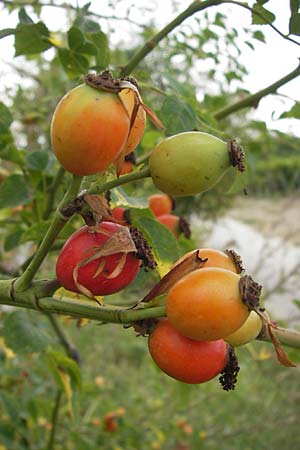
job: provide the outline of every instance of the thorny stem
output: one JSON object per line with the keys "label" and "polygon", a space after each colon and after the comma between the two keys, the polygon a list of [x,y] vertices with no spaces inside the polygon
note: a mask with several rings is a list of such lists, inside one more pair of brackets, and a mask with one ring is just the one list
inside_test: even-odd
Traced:
{"label": "thorny stem", "polygon": [[300,65],[298,65],[296,69],[274,83],[263,89],[259,91],[254,94],[248,96],[241,100],[218,111],[214,115],[215,119],[220,120],[225,118],[231,114],[247,107],[256,107],[262,98],[277,91],[277,89],[295,78],[300,75]]}
{"label": "thorny stem", "polygon": [[46,450],[52,450],[56,447],[54,447],[55,443],[55,436],[57,427],[59,410],[61,402],[63,391],[60,389],[58,389],[56,394],[55,401],[52,413],[51,423],[52,427],[50,431],[50,434],[48,444]]}
{"label": "thorny stem", "polygon": [[14,285],[14,291],[25,291],[30,285],[35,275],[60,231],[61,231],[68,219],[68,218],[60,213],[60,208],[76,197],[80,188],[82,180],[82,177],[77,176],[73,176],[73,179],[61,203],[55,213],[45,236],[35,254],[23,273],[16,281]]}
{"label": "thorny stem", "polygon": [[[31,287],[24,292],[14,292],[12,287],[14,280],[0,280],[0,304],[21,307],[47,313],[52,313],[65,315],[77,318],[85,318],[102,322],[102,323],[131,324],[135,322],[143,320],[160,318],[166,316],[166,310],[165,306],[156,306],[148,307],[143,303],[138,303],[138,307],[134,308],[126,308],[114,307],[110,305],[99,306],[99,304],[87,298],[83,300],[65,297],[57,298],[52,296],[58,286],[57,280],[38,281],[34,282]],[[277,327],[279,328],[272,328],[273,333],[282,344],[292,347],[300,349],[300,332]],[[266,333],[258,338],[261,340],[271,342],[271,337]]]}
{"label": "thorny stem", "polygon": [[92,183],[89,188],[88,191],[89,194],[98,194],[103,193],[115,187],[117,187],[129,182],[135,181],[141,179],[146,178],[151,176],[149,167],[147,167],[139,171],[134,171],[128,174],[119,177],[119,178],[111,180],[101,184],[100,186],[98,182],[96,182]]}

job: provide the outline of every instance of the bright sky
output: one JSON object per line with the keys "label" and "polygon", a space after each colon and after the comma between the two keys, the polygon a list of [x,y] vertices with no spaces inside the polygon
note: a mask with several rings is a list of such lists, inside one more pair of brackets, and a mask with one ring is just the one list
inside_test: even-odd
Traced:
{"label": "bright sky", "polygon": [[[263,30],[267,39],[267,44],[255,42],[255,52],[243,45],[243,53],[240,58],[242,63],[246,65],[250,73],[246,78],[244,87],[252,92],[259,90],[274,82],[296,68],[299,63],[300,47],[285,40],[269,27],[264,26]],[[254,113],[255,118],[266,120],[269,127],[292,132],[300,137],[299,120],[293,119],[276,120],[284,110],[289,110],[294,101],[288,100],[285,96],[300,101],[300,76],[283,87],[279,91],[284,96],[269,96],[261,101],[258,108]],[[181,11],[189,5],[190,1],[177,0],[177,12],[173,11],[170,0],[156,0],[137,0],[134,7],[130,8],[130,18],[135,21],[148,23],[150,16],[160,29]],[[0,60],[1,64],[0,75],[1,79],[0,92],[1,98],[5,93],[6,89],[15,86],[20,78],[11,75],[11,64],[24,63],[21,58],[14,59],[13,37],[6,37],[0,41]],[[251,25],[251,18],[250,13],[234,5],[223,5],[218,7],[220,11],[228,15],[234,26],[238,30]],[[275,24],[282,32],[286,33],[288,29],[289,11],[287,1],[269,0],[266,6],[276,14],[277,19]],[[44,7],[42,19],[52,31],[66,29],[67,22],[62,9]],[[17,21],[17,11],[8,15],[3,7],[0,11],[0,29],[16,26]],[[92,0],[91,9],[100,14],[112,15],[108,0]],[[122,39],[131,41],[134,28],[127,29],[126,21],[118,23],[118,36],[122,35]],[[126,17],[128,5],[132,2],[122,1],[118,3],[118,16]],[[154,5],[153,12],[142,15],[139,6]],[[79,6],[86,4],[86,0],[77,0]],[[56,3],[66,3],[66,0],[56,0]],[[70,0],[69,3],[76,4],[75,0]],[[300,37],[293,36],[300,43]],[[31,12],[29,7],[27,12]]]}

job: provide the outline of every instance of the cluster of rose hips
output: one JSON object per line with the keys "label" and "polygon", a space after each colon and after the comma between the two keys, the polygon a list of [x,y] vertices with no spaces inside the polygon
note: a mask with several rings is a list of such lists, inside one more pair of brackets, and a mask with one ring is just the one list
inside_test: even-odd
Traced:
{"label": "cluster of rose hips", "polygon": [[[187,383],[202,383],[221,373],[221,382],[225,390],[233,388],[238,368],[233,356],[232,345],[238,345],[255,337],[260,332],[261,318],[252,315],[245,293],[249,291],[249,279],[245,280],[240,273],[239,265],[234,263],[232,255],[214,250],[204,249],[196,253],[202,263],[200,268],[179,278],[167,292],[166,303],[167,319],[160,320],[152,330],[149,340],[149,350],[156,364],[170,376]],[[126,168],[126,161],[141,140],[145,128],[146,112],[157,127],[164,127],[152,110],[143,103],[135,80],[131,78],[115,79],[106,71],[98,75],[86,75],[85,83],[68,92],[57,105],[51,125],[51,140],[56,157],[65,169],[76,176],[86,176],[106,171],[112,163],[115,167],[117,176],[132,171],[132,166]],[[56,267],[57,278],[65,289],[93,298],[118,292],[134,280],[141,266],[156,267],[148,245],[139,231],[129,226],[124,208],[115,208],[112,212],[94,220],[71,235],[59,254]],[[207,133],[192,131],[178,134],[163,140],[156,145],[149,157],[149,172],[155,186],[164,193],[149,196],[149,207],[158,221],[170,229],[177,238],[181,233],[182,219],[172,213],[172,196],[186,196],[204,192],[215,186],[232,166],[241,171],[245,169],[243,152],[233,139],[227,143]],[[251,333],[243,331],[251,323]]]}
{"label": "cluster of rose hips", "polygon": [[[240,262],[235,253],[231,251],[226,252],[205,248],[193,252],[197,258],[201,258],[201,267],[180,278],[167,293],[166,302],[167,318],[160,320],[151,333],[149,339],[149,351],[159,368],[175,379],[188,383],[203,383],[221,374],[220,380],[225,390],[234,389],[238,367],[232,347],[243,345],[256,338],[262,329],[262,320],[256,312],[250,309],[257,307],[261,287],[248,276],[243,274]],[[176,267],[191,255],[187,254],[176,263]]]}

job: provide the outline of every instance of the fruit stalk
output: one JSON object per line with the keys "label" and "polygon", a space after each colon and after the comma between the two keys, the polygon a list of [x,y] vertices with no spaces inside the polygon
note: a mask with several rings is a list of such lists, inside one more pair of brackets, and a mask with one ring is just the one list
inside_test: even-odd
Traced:
{"label": "fruit stalk", "polygon": [[146,178],[151,176],[149,166],[139,171],[135,171],[125,175],[121,176],[118,178],[105,182],[100,185],[97,181],[91,184],[88,190],[87,194],[100,194],[105,192],[113,188],[120,186],[129,182],[135,181],[141,179]]}

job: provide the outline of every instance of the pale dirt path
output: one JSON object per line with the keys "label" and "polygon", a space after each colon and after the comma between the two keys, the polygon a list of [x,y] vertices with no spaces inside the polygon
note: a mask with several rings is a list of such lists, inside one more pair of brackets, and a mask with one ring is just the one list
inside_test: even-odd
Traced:
{"label": "pale dirt path", "polygon": [[296,245],[300,245],[300,196],[296,196],[264,199],[246,197],[240,197],[235,200],[231,208],[226,212],[226,216],[243,222],[253,227],[262,233],[268,236],[276,236],[280,237],[284,240]]}

